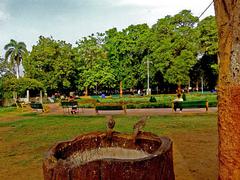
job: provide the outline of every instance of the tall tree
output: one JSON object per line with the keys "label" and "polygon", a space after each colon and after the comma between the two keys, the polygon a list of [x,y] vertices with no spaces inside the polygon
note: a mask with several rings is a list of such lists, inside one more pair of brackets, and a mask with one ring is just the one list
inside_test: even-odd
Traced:
{"label": "tall tree", "polygon": [[67,93],[73,88],[75,72],[75,66],[74,57],[72,53],[72,46],[64,41],[57,41],[52,38],[48,38],[41,36],[37,44],[33,46],[32,50],[23,65],[25,70],[26,76],[30,78],[35,79],[42,83],[47,91],[51,93],[55,91],[59,91],[62,93]]}
{"label": "tall tree", "polygon": [[91,90],[95,89],[97,93],[97,91],[102,88],[102,89],[107,88],[114,87],[115,81],[115,77],[113,71],[113,69],[111,69],[109,60],[107,58],[107,54],[103,47],[102,46],[104,40],[103,35],[104,34],[97,34],[97,36],[93,35],[86,37],[84,37],[81,41],[80,39],[77,43],[78,46],[75,48],[77,55],[76,54],[77,69],[79,78],[77,82],[79,90],[83,90],[85,87],[85,92],[87,96],[88,93],[89,88]]}
{"label": "tall tree", "polygon": [[16,77],[19,78],[20,74],[20,68],[19,68],[24,55],[28,53],[27,52],[26,46],[24,42],[18,42],[12,39],[9,41],[11,42],[6,45],[5,45],[4,49],[6,50],[5,57],[6,61],[8,59],[10,59],[10,63],[14,70],[15,65],[17,69],[16,72]]}
{"label": "tall tree", "polygon": [[217,48],[218,36],[217,32],[216,21],[214,16],[209,16],[200,21],[195,29],[196,30],[198,35],[197,38],[199,45],[197,62],[192,69],[190,74],[191,80],[197,87],[198,85],[201,80],[202,77],[204,82],[204,84],[210,88],[211,89],[212,89],[216,86],[217,82],[218,73]]}
{"label": "tall tree", "polygon": [[201,54],[210,55],[214,55],[217,53],[218,47],[218,38],[217,29],[216,20],[214,16],[208,16],[199,22],[196,29],[198,32],[199,49],[199,53]]}
{"label": "tall tree", "polygon": [[153,33],[153,43],[151,44],[152,52],[151,56],[153,60],[155,68],[159,69],[165,80],[169,83],[181,85],[182,84],[187,84],[189,81],[189,73],[191,69],[196,62],[197,47],[196,34],[194,30],[194,25],[198,22],[198,18],[193,16],[190,11],[184,10],[174,16],[166,16],[165,18],[161,19],[154,25],[152,29]]}
{"label": "tall tree", "polygon": [[147,66],[146,61],[149,60],[148,55],[150,50],[149,45],[150,29],[147,24],[139,24],[137,25],[131,25],[124,29],[123,30],[124,35],[127,43],[126,44],[128,48],[128,50],[124,52],[125,56],[125,59],[129,59],[130,67],[129,65],[127,69],[124,69],[127,71],[127,75],[125,78],[126,83],[125,83],[127,88],[136,88],[136,86],[139,86],[143,88],[145,84],[146,89],[147,86],[145,82],[146,82],[147,77]]}
{"label": "tall tree", "polygon": [[235,180],[240,179],[240,125],[239,121],[240,113],[240,58],[240,31],[239,27],[240,21],[240,1],[232,0],[214,0],[215,11],[218,29],[219,43],[219,58],[220,62],[219,73],[219,81],[218,94],[219,98],[218,105],[218,123],[219,145],[219,179],[224,179]]}
{"label": "tall tree", "polygon": [[122,96],[123,83],[125,78],[127,74],[127,71],[130,66],[129,59],[127,58],[125,58],[125,51],[127,51],[127,45],[126,40],[123,33],[119,31],[115,28],[113,28],[108,30],[104,33],[106,34],[105,41],[105,49],[106,49],[108,53],[107,53],[109,61],[110,61],[111,67],[114,71],[114,75],[115,73],[117,83],[119,83],[119,88],[120,96]]}
{"label": "tall tree", "polygon": [[109,29],[106,33],[105,42],[105,47],[108,53],[108,58],[111,64],[112,69],[114,70],[114,74],[116,75],[116,79],[120,86],[120,96],[122,92],[122,87],[130,89],[140,85],[143,86],[143,81],[146,77],[146,72],[144,66],[146,66],[143,62],[147,55],[149,50],[148,43],[147,45],[150,29],[146,24],[140,24],[136,25],[131,25],[119,32],[116,28]]}

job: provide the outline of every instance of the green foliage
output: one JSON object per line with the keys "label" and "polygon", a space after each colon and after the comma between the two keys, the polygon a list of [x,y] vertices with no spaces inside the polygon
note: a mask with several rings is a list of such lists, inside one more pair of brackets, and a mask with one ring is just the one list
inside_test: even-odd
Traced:
{"label": "green foliage", "polygon": [[218,47],[218,38],[216,21],[214,16],[208,16],[200,22],[199,22],[197,27],[196,30],[199,35],[198,39],[199,43],[199,53],[204,54],[213,55],[217,53]]}
{"label": "green foliage", "polygon": [[149,100],[149,102],[157,102],[156,98],[153,96],[151,96]]}
{"label": "green foliage", "polygon": [[96,110],[122,110],[123,108],[121,105],[117,106],[107,106],[101,105],[103,106],[96,106]]}
{"label": "green foliage", "polygon": [[12,112],[16,111],[16,107],[0,107],[0,111],[1,115],[0,114],[1,117],[9,113],[10,112]]}
{"label": "green foliage", "polygon": [[[214,17],[210,16],[201,21],[196,17],[188,10],[184,10],[173,16],[167,16],[159,20],[151,28],[146,24],[131,25],[120,31],[115,28],[110,29],[102,33],[93,34],[78,40],[74,48],[69,44],[63,41],[57,41],[52,38],[39,37],[37,45],[33,46],[32,50],[23,62],[25,72],[25,76],[37,80],[42,83],[48,92],[53,92],[58,91],[65,94],[68,92],[77,90],[81,91],[88,89],[92,94],[101,91],[107,91],[119,89],[119,84],[121,81],[123,89],[127,90],[140,89],[146,89],[147,85],[147,66],[146,62],[150,60],[150,83],[151,89],[157,88],[161,91],[176,85],[188,85],[197,86],[203,77],[204,82],[204,86],[211,89],[215,86],[218,73],[218,66],[216,61],[217,47],[217,30]],[[0,73],[6,73],[6,64],[0,63]]]}
{"label": "green foliage", "polygon": [[204,86],[208,86],[210,89],[214,89],[217,83],[218,75],[218,68],[217,59],[217,55],[212,55],[204,54],[197,62],[192,69],[190,74],[192,79],[193,80],[200,83],[202,78],[203,78],[204,84]]}
{"label": "green foliage", "polygon": [[101,44],[103,40],[100,33],[99,35],[95,37],[94,35],[87,37],[86,37],[76,43],[79,45],[75,48],[76,52],[78,55],[76,59],[77,63],[77,69],[79,78],[77,82],[78,86],[78,89],[82,90],[87,87],[91,89],[95,88],[114,87],[115,77],[113,73],[113,69],[111,69],[109,60],[107,58],[107,52],[103,49],[102,44]]}
{"label": "green foliage", "polygon": [[27,78],[23,77],[21,77],[18,79],[14,77],[10,78],[7,78],[9,79],[4,78],[3,83],[3,91],[6,92],[16,92],[20,95],[22,95],[26,93],[26,90],[40,90],[44,89],[44,87],[42,83],[34,79]]}
{"label": "green foliage", "polygon": [[151,108],[171,108],[171,106],[172,106],[170,102],[161,102],[159,103],[149,102],[147,103],[132,104],[128,104],[127,107],[127,109],[136,109]]}
{"label": "green foliage", "polygon": [[24,56],[25,54],[26,56],[27,52],[26,46],[24,42],[18,42],[12,39],[9,41],[11,42],[6,45],[5,45],[4,49],[6,50],[5,55],[5,60],[10,59],[10,67],[14,70],[16,64],[17,69],[16,73],[16,77],[19,78],[20,72],[20,71],[19,67]]}
{"label": "green foliage", "polygon": [[197,47],[196,34],[193,28],[198,21],[196,17],[192,16],[191,11],[183,10],[178,14],[172,17],[168,16],[160,20],[152,27],[154,44],[152,44],[152,54],[151,56],[154,62],[154,66],[160,71],[164,78],[168,83],[177,84],[181,84],[186,85],[190,79],[189,74],[190,70],[196,62],[195,54],[197,54]]}
{"label": "green foliage", "polygon": [[73,85],[72,82],[74,81],[75,69],[76,69],[72,52],[72,48],[71,44],[68,44],[64,41],[56,41],[51,38],[46,38],[40,35],[39,40],[37,45],[33,46],[32,50],[29,55],[24,64],[24,67],[27,77],[35,79],[41,82],[48,91],[54,91],[54,90],[63,92],[67,88],[71,89]]}
{"label": "green foliage", "polygon": [[146,78],[146,64],[143,64],[146,60],[148,52],[149,52],[148,39],[150,36],[150,28],[145,24],[140,24],[138,25],[131,25],[125,29],[119,31],[115,28],[106,31],[106,35],[105,40],[106,42],[104,47],[105,47],[108,53],[108,57],[111,63],[112,68],[116,77],[117,82],[122,81],[124,88],[130,88],[138,86],[144,87],[143,83]]}
{"label": "green foliage", "polygon": [[218,37],[216,24],[215,17],[213,16],[209,16],[202,20],[195,29],[196,33],[197,33],[198,45],[199,46],[198,51],[197,63],[195,64],[190,73],[191,79],[197,83],[201,82],[201,78],[203,78],[205,85],[209,87],[209,89],[214,89],[217,83],[218,71],[217,53],[218,47]]}
{"label": "green foliage", "polygon": [[183,101],[186,101],[187,100],[186,95],[186,93],[183,93],[182,96]]}

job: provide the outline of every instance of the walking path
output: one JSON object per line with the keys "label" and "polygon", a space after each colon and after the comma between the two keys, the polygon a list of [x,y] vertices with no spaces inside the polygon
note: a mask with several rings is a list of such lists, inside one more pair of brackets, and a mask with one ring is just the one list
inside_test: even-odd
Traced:
{"label": "walking path", "polygon": [[[210,107],[208,111],[209,112],[206,112],[205,108],[199,108],[183,109],[183,111],[181,113],[179,110],[176,112],[173,111],[172,108],[155,108],[137,109],[127,109],[126,112],[127,115],[156,115],[175,114],[180,114],[203,113],[212,113],[217,112],[217,107]],[[97,114],[93,108],[84,108],[79,110],[79,113],[75,114],[77,115],[106,115],[113,114],[111,115],[118,114],[124,114],[123,110],[109,110],[99,111],[99,113]],[[73,115],[65,110],[65,113],[63,110],[59,105],[55,103],[55,104],[48,104],[50,111],[48,114],[58,114]]]}

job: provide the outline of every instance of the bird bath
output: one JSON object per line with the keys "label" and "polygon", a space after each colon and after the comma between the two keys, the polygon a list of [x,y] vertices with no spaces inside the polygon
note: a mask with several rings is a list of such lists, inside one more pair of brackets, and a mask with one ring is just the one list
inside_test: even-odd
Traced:
{"label": "bird bath", "polygon": [[43,162],[43,172],[45,180],[62,179],[84,179],[88,180],[93,179],[140,179],[144,180],[149,179],[155,180],[162,179],[166,179],[170,180],[174,179],[172,152],[172,143],[170,139],[166,137],[160,137],[149,132],[140,132],[135,140],[133,140],[133,136],[130,134],[121,133],[113,131],[111,137],[111,139],[107,138],[107,133],[103,132],[94,132],[82,135],[81,135],[70,141],[61,142],[55,145],[49,150],[47,155]]}

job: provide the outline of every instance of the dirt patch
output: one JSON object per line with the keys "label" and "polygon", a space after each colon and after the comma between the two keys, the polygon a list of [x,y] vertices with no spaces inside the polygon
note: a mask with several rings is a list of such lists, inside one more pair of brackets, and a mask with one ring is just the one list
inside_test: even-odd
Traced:
{"label": "dirt patch", "polygon": [[217,162],[217,142],[218,144],[217,135],[217,131],[218,130],[214,131],[211,129],[197,132],[185,133],[180,133],[172,134],[171,137],[174,143],[174,166],[176,178],[178,180],[194,179],[201,180],[211,180],[217,179],[218,163]]}
{"label": "dirt patch", "polygon": [[3,122],[11,122],[24,119],[31,118],[31,116],[23,116],[24,114],[28,114],[32,112],[19,112],[15,111],[17,112],[10,113],[3,116],[0,116],[0,123]]}
{"label": "dirt patch", "polygon": [[23,118],[24,117],[14,116],[7,116],[3,117],[0,117],[0,122],[10,122],[18,120]]}

